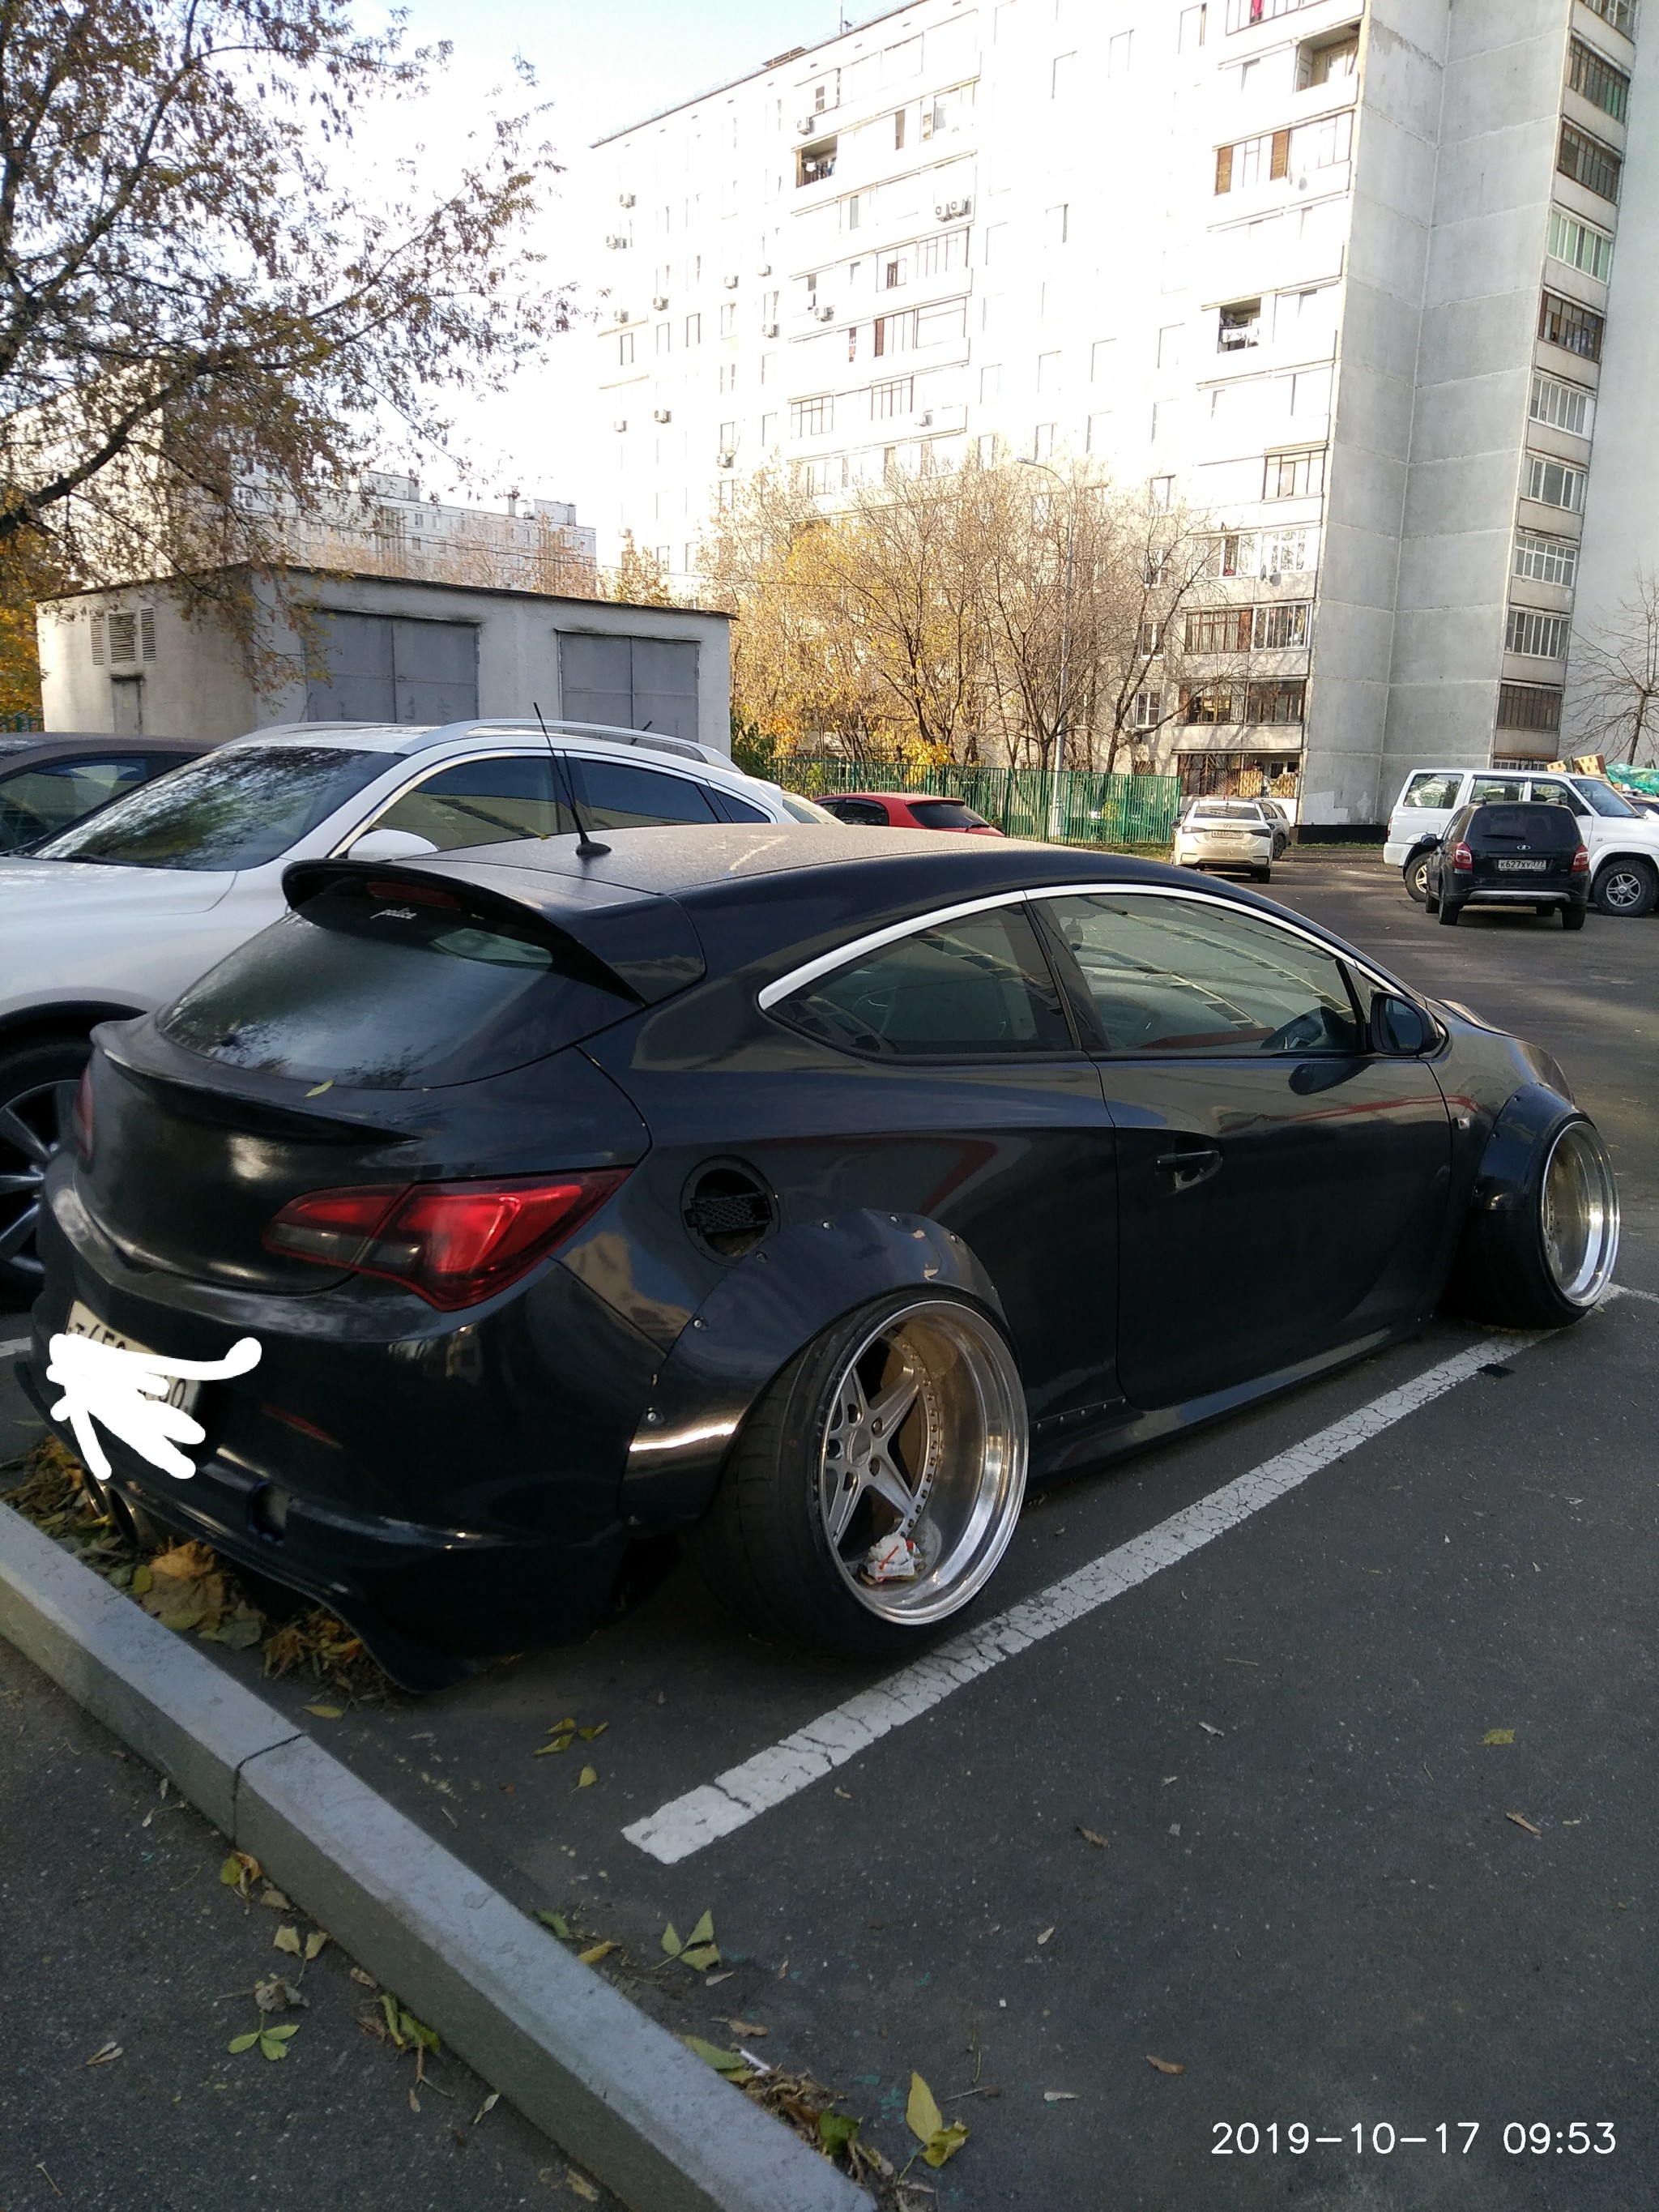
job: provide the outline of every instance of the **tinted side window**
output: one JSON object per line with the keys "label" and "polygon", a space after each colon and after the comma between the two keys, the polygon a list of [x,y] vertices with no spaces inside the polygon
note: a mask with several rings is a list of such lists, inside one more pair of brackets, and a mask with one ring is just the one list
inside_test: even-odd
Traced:
{"label": "tinted side window", "polygon": [[688,779],[624,763],[572,757],[572,773],[580,778],[583,803],[596,830],[693,823],[710,823],[718,818],[702,786]]}
{"label": "tinted side window", "polygon": [[1462,774],[1441,775],[1426,772],[1413,776],[1399,802],[1403,808],[1446,809],[1455,805],[1462,781]]}
{"label": "tinted side window", "polygon": [[1199,900],[1066,896],[1048,902],[1048,909],[1081,970],[1109,1052],[1229,1055],[1358,1050],[1360,1032],[1341,968],[1334,957],[1272,924]]}
{"label": "tinted side window", "polygon": [[441,769],[400,793],[372,825],[422,836],[441,850],[574,832],[575,824],[556,783],[552,759],[544,756],[500,757],[459,763]]}
{"label": "tinted side window", "polygon": [[764,810],[727,792],[710,788],[709,796],[717,811],[725,819],[733,822],[766,822],[772,818]]}
{"label": "tinted side window", "polygon": [[1017,909],[996,909],[942,924],[882,946],[800,990],[774,1009],[779,1016],[825,1043],[879,1058],[997,1058],[1018,1053],[1070,1051],[1073,1042],[1055,988],[1029,919]]}
{"label": "tinted side window", "polygon": [[138,756],[39,763],[0,777],[0,851],[9,850],[76,823],[113,797],[144,781],[150,763]]}
{"label": "tinted side window", "polygon": [[1518,802],[1522,799],[1525,787],[1522,779],[1511,777],[1477,776],[1472,784],[1468,802],[1473,806],[1492,802]]}

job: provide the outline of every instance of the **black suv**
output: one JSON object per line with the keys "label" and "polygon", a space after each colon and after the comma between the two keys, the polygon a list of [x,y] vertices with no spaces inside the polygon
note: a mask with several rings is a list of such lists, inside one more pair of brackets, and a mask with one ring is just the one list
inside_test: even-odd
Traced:
{"label": "black suv", "polygon": [[1565,806],[1547,804],[1492,803],[1464,807],[1451,819],[1438,846],[1427,855],[1425,911],[1452,927],[1471,902],[1532,908],[1541,918],[1559,911],[1564,927],[1572,931],[1584,927],[1589,884],[1589,859],[1577,817]]}

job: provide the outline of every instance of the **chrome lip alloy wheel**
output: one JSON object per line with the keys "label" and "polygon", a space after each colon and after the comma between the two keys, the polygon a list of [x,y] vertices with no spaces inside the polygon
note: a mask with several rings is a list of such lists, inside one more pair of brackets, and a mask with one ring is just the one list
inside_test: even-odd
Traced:
{"label": "chrome lip alloy wheel", "polygon": [[1029,1450],[1025,1402],[1017,1370],[999,1332],[964,1305],[926,1299],[884,1319],[851,1352],[830,1393],[819,1455],[818,1502],[822,1528],[843,1582],[866,1609],[890,1620],[920,1626],[945,1619],[967,1603],[991,1576],[1013,1534],[1024,1492]]}
{"label": "chrome lip alloy wheel", "polygon": [[67,1137],[77,1083],[60,1080],[35,1086],[0,1103],[0,1261],[31,1278],[45,1273],[35,1248],[43,1182],[48,1164]]}
{"label": "chrome lip alloy wheel", "polygon": [[1611,1162],[1604,1141],[1591,1126],[1581,1122],[1570,1124],[1556,1139],[1545,1167],[1540,1191],[1540,1226],[1546,1265],[1560,1295],[1574,1305],[1589,1308],[1601,1299],[1612,1278],[1620,1238],[1620,1203]]}

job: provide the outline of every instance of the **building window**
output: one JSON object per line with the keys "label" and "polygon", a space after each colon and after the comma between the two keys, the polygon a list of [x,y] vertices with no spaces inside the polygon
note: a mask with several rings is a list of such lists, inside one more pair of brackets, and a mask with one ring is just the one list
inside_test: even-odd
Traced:
{"label": "building window", "polygon": [[1255,573],[1275,580],[1279,575],[1307,573],[1314,565],[1310,550],[1315,534],[1304,528],[1287,531],[1261,532],[1257,543],[1257,563]]}
{"label": "building window", "polygon": [[907,109],[902,108],[895,112],[893,118],[894,133],[893,142],[894,150],[902,150],[906,143],[907,125]]}
{"label": "building window", "polygon": [[1295,679],[1273,682],[1253,682],[1247,685],[1244,719],[1249,724],[1280,726],[1302,723],[1305,717],[1305,679]]}
{"label": "building window", "polygon": [[1539,328],[1540,338],[1590,361],[1600,361],[1605,324],[1604,317],[1573,301],[1546,290],[1542,295]]}
{"label": "building window", "polygon": [[1206,686],[1183,684],[1180,690],[1180,719],[1189,726],[1231,724],[1235,720],[1231,685],[1221,684]]}
{"label": "building window", "polygon": [[1513,574],[1519,579],[1571,587],[1576,585],[1579,548],[1575,541],[1520,530],[1515,544]]}
{"label": "building window", "polygon": [[1292,453],[1270,453],[1265,459],[1263,499],[1269,500],[1319,495],[1324,489],[1326,453],[1323,447]]}
{"label": "building window", "polygon": [[802,477],[805,491],[811,496],[824,496],[845,489],[848,479],[848,463],[844,454],[812,460],[804,465]]}
{"label": "building window", "polygon": [[1148,659],[1158,657],[1163,652],[1165,625],[1158,621],[1143,621],[1139,627],[1137,635],[1137,653]]}
{"label": "building window", "polygon": [[967,266],[969,232],[959,228],[924,239],[916,247],[918,275],[925,278]]}
{"label": "building window", "polygon": [[874,384],[870,387],[871,418],[878,420],[892,418],[912,411],[914,407],[914,379],[907,377]]}
{"label": "building window", "polygon": [[734,362],[720,363],[718,373],[718,390],[720,394],[729,394],[736,389],[738,372],[738,364]]}
{"label": "building window", "polygon": [[1575,37],[1571,41],[1568,82],[1572,90],[1620,123],[1626,119],[1630,78],[1596,51]]}
{"label": "building window", "polygon": [[1609,280],[1613,242],[1610,235],[1559,209],[1552,209],[1548,250],[1552,257],[1603,283]]}
{"label": "building window", "polygon": [[1285,603],[1256,607],[1253,611],[1251,644],[1258,650],[1285,649],[1305,647],[1308,641],[1310,606],[1310,603]]}
{"label": "building window", "polygon": [[1594,418],[1593,395],[1586,389],[1539,374],[1533,379],[1529,407],[1530,419],[1587,438],[1592,434]]}
{"label": "building window", "polygon": [[702,341],[702,317],[699,313],[686,316],[684,329],[684,343],[689,347],[700,344]]}
{"label": "building window", "polygon": [[1528,453],[1525,458],[1523,474],[1523,494],[1527,498],[1573,513],[1583,512],[1586,471],[1547,456]]}
{"label": "building window", "polygon": [[1058,351],[1051,351],[1038,355],[1036,383],[1037,390],[1052,392],[1059,387],[1061,376],[1061,354]]}
{"label": "building window", "polygon": [[1257,347],[1261,342],[1261,300],[1258,297],[1222,307],[1218,313],[1218,350],[1224,352]]}
{"label": "building window", "polygon": [[720,334],[722,337],[735,336],[737,328],[737,305],[734,301],[720,304],[719,324]]}
{"label": "building window", "polygon": [[1560,730],[1563,693],[1556,687],[1503,682],[1499,689],[1498,726],[1504,729],[1534,731],[1553,734]]}
{"label": "building window", "polygon": [[1565,657],[1570,628],[1568,617],[1546,614],[1528,609],[1511,607],[1508,611],[1505,636],[1505,651],[1519,655],[1558,659]]}
{"label": "building window", "polygon": [[1033,457],[1040,462],[1052,459],[1054,450],[1058,426],[1051,422],[1036,426],[1033,442]]}
{"label": "building window", "polygon": [[831,430],[834,421],[834,396],[825,394],[791,402],[790,410],[791,435],[797,437],[817,435]]}
{"label": "building window", "polygon": [[1614,204],[1618,200],[1622,163],[1619,154],[1612,148],[1565,121],[1562,125],[1558,155],[1558,170],[1599,197]]}
{"label": "building window", "polygon": [[1219,148],[1216,156],[1215,194],[1222,195],[1262,183],[1284,179],[1289,174],[1291,132],[1287,128]]}
{"label": "building window", "polygon": [[1323,42],[1309,41],[1300,49],[1297,57],[1297,83],[1303,89],[1351,79],[1357,74],[1359,41],[1358,27],[1352,27]]}
{"label": "building window", "polygon": [[1051,245],[1066,245],[1069,236],[1069,204],[1059,204],[1046,210],[1044,228],[1046,241]]}
{"label": "building window", "polygon": [[761,444],[763,451],[769,452],[776,445],[778,435],[778,415],[775,412],[763,413],[760,428]]}
{"label": "building window", "polygon": [[734,449],[738,442],[738,425],[734,419],[721,422],[720,427],[719,445],[723,450]]}
{"label": "building window", "polygon": [[1184,619],[1184,646],[1188,653],[1218,654],[1249,650],[1251,639],[1252,611],[1249,607],[1226,607],[1188,611]]}
{"label": "building window", "polygon": [[915,317],[914,313],[901,313],[878,318],[873,325],[873,353],[878,358],[910,349],[915,344]]}
{"label": "building window", "polygon": [[659,322],[655,327],[655,349],[659,355],[665,355],[672,351],[672,325],[666,322]]}
{"label": "building window", "polygon": [[1149,731],[1158,726],[1162,714],[1162,693],[1157,690],[1142,690],[1134,695],[1132,705],[1130,721],[1132,728],[1137,731]]}
{"label": "building window", "polygon": [[800,148],[796,155],[797,182],[798,188],[829,179],[835,174],[837,140],[832,137]]}
{"label": "building window", "polygon": [[1150,504],[1154,511],[1168,512],[1173,507],[1176,480],[1172,473],[1151,477],[1148,484]]}
{"label": "building window", "polygon": [[1633,36],[1636,14],[1636,0],[1583,0],[1592,12],[1626,36]]}
{"label": "building window", "polygon": [[629,330],[618,334],[617,352],[618,366],[629,367],[635,362],[635,333]]}

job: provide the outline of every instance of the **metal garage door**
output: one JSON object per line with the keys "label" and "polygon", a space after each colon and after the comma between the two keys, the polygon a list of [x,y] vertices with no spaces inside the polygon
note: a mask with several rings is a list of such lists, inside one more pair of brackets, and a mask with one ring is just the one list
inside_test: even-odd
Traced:
{"label": "metal garage door", "polygon": [[307,679],[306,718],[309,720],[380,720],[402,724],[438,724],[477,717],[477,629],[473,624],[327,611],[319,613]]}
{"label": "metal garage door", "polygon": [[567,720],[651,730],[695,741],[698,737],[696,643],[690,641],[565,632],[559,636],[562,717]]}

